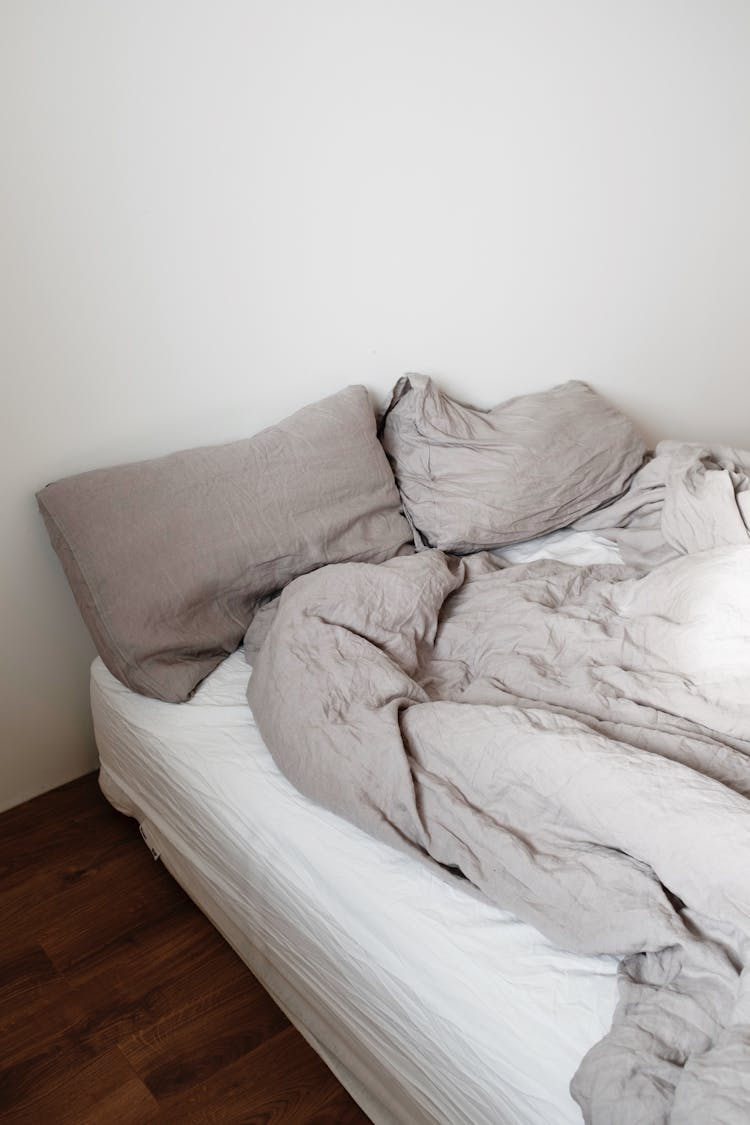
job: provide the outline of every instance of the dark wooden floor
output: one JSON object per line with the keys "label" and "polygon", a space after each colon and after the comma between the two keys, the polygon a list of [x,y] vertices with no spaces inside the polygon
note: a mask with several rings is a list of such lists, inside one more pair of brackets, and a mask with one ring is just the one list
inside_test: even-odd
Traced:
{"label": "dark wooden floor", "polygon": [[238,958],[144,846],[134,821],[115,813],[100,794],[94,774],[0,815],[0,1118],[5,1125],[69,1125],[164,1123],[242,1123],[246,1125],[365,1125],[368,1121]]}

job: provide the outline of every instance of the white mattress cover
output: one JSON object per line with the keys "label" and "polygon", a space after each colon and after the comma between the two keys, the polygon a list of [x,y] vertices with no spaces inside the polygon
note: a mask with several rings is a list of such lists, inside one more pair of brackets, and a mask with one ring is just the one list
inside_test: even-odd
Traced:
{"label": "white mattress cover", "polygon": [[[261,977],[267,964],[269,987],[295,1019],[295,1001],[284,1003],[285,988],[305,1001],[297,1021],[375,1120],[414,1125],[417,1121],[459,1125],[561,1125],[582,1120],[567,1086],[583,1054],[608,1030],[616,1001],[615,958],[584,957],[557,950],[534,929],[407,856],[395,851],[302,797],[276,768],[257,730],[244,695],[250,671],[239,651],[217,668],[188,703],[174,705],[139,696],[120,684],[97,658],[92,666],[92,710],[102,766],[102,787],[116,805],[139,818],[151,843],[163,852],[168,866]],[[613,545],[582,533],[559,533],[504,552],[518,562],[546,556],[587,563],[620,561]]]}

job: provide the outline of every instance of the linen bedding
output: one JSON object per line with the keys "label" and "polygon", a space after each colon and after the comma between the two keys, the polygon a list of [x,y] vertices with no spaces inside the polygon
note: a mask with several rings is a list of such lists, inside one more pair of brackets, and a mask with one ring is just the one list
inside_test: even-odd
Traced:
{"label": "linen bedding", "polygon": [[697,444],[663,441],[657,445],[654,455],[635,475],[626,494],[612,503],[578,519],[573,525],[576,529],[604,534],[608,539],[617,543],[626,562],[646,570],[684,554],[726,545],[747,543],[750,519],[750,453],[727,446],[706,447]]}
{"label": "linen bedding", "polygon": [[[461,559],[433,550],[375,565],[355,562],[326,567],[287,586],[256,662],[247,694],[260,731],[279,767],[301,792],[387,842],[458,870],[490,898],[569,950],[620,956],[620,999],[609,1034],[586,1055],[570,1087],[587,1121],[606,1125],[740,1123],[750,1121],[750,707],[750,550],[723,544],[674,559],[646,574],[625,566],[573,566],[548,560],[514,567],[487,552]],[[689,493],[705,528],[720,527],[739,491]],[[668,486],[658,502],[673,501],[688,524],[697,517]]]}
{"label": "linen bedding", "polygon": [[544,391],[518,396],[485,411],[454,400],[425,375],[411,374],[398,379],[380,423],[381,440],[392,465],[406,515],[418,549],[431,546],[461,554],[518,542],[564,527],[601,504],[619,497],[646,456],[646,444],[628,419],[587,384],[574,380]]}
{"label": "linen bedding", "polygon": [[[617,959],[568,953],[428,859],[417,862],[300,794],[275,765],[262,740],[245,697],[250,671],[240,650],[221,663],[186,704],[171,704],[135,694],[112,676],[98,657],[91,669],[91,702],[104,793],[117,808],[137,818],[148,845],[228,940],[377,1125],[580,1125],[580,1111],[569,1095],[569,1081],[584,1054],[609,1028],[617,999]],[[583,563],[619,561],[619,552],[588,533],[567,531],[503,551],[515,561],[543,557]]]}

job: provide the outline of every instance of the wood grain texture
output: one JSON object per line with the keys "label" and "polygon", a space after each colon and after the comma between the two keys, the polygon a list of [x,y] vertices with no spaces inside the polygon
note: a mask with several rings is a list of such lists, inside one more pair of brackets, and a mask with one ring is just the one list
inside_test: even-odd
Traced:
{"label": "wood grain texture", "polygon": [[368,1125],[364,1115],[227,944],[143,845],[135,822],[115,812],[102,797],[93,774],[0,815],[0,1118],[5,1125],[140,1125],[147,1123],[210,1125]]}

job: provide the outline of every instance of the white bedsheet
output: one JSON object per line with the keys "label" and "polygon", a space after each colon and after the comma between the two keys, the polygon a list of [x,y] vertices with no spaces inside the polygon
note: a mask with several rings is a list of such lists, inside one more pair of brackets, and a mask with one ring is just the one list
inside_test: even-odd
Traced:
{"label": "white bedsheet", "polygon": [[[92,667],[92,704],[105,793],[137,818],[189,892],[195,876],[198,900],[210,914],[210,902],[220,903],[225,934],[242,933],[261,957],[310,1004],[316,1036],[326,1046],[325,1026],[333,1030],[330,1038],[351,1047],[346,1063],[359,1079],[351,1085],[356,1096],[371,1075],[374,1100],[364,1106],[385,1105],[381,1121],[442,1123],[446,1125],[562,1125],[582,1119],[568,1092],[568,1082],[585,1052],[608,1030],[616,1000],[616,960],[572,955],[555,949],[538,932],[407,856],[394,851],[299,795],[277,770],[256,729],[244,695],[250,671],[240,651],[227,659],[186,704],[172,705],[138,696],[117,682],[97,658]],[[517,561],[550,556],[586,562],[619,560],[616,549],[583,533],[558,535],[508,552]]]}

